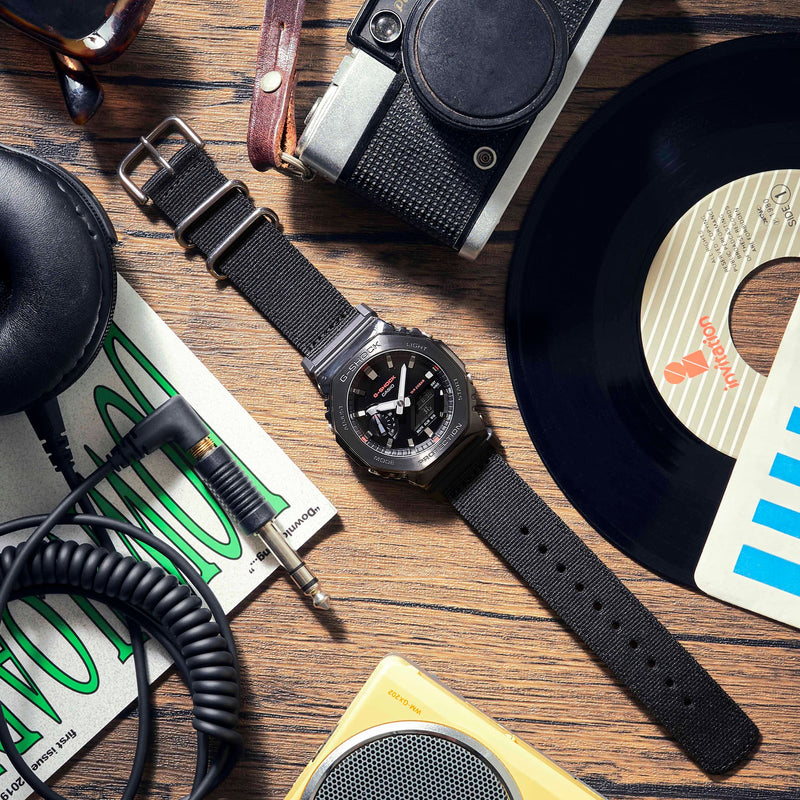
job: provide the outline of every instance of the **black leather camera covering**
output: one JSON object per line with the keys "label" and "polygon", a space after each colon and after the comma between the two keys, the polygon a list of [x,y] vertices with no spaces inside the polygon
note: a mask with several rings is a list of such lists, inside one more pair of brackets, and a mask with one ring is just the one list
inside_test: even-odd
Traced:
{"label": "black leather camera covering", "polygon": [[416,97],[427,110],[444,122],[469,130],[483,129],[502,130],[529,122],[554,94],[563,76],[569,53],[569,44],[566,27],[550,0],[494,0],[489,4],[475,0],[418,0],[409,17],[403,39],[403,65]]}
{"label": "black leather camera covering", "polygon": [[116,289],[113,249],[116,239],[112,225],[97,200],[86,187],[62,169],[42,159],[0,145],[0,415],[20,411],[67,388],[86,370],[100,348],[112,314]]}

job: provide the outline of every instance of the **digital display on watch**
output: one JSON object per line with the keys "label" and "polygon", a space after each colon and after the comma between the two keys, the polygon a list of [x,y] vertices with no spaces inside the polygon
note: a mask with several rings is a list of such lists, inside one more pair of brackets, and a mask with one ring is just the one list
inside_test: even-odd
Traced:
{"label": "digital display on watch", "polygon": [[415,425],[420,425],[425,424],[430,416],[434,413],[435,399],[435,390],[432,388],[428,388],[421,395],[414,405],[414,413]]}

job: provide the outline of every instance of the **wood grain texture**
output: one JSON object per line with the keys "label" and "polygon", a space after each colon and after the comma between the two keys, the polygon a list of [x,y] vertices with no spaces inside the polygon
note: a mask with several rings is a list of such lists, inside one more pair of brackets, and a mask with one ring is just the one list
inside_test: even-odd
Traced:
{"label": "wood grain texture", "polygon": [[[261,0],[182,0],[158,3],[138,39],[120,60],[97,71],[106,87],[106,105],[84,130],[70,125],[46,54],[12,30],[0,29],[0,79],[4,108],[0,142],[33,150],[73,170],[103,201],[119,234],[119,270],[339,508],[339,521],[315,542],[308,559],[335,597],[336,619],[326,627],[279,576],[249,600],[233,621],[244,668],[244,759],[217,796],[242,800],[281,799],[381,657],[394,650],[417,662],[608,798],[713,798],[717,800],[786,800],[799,797],[800,645],[796,631],[659,580],[608,545],[566,502],[531,447],[512,393],[504,346],[503,305],[507,266],[525,208],[550,162],[580,124],[623,86],[673,57],[734,36],[800,28],[795,5],[773,0],[626,0],[480,261],[467,263],[341,189],[319,181],[307,185],[251,170],[244,151]],[[320,400],[300,368],[298,355],[240,296],[210,280],[202,264],[181,254],[166,225],[137,209],[113,179],[117,164],[138,136],[170,112],[182,115],[201,132],[224,173],[245,180],[258,201],[276,208],[291,239],[354,302],[366,302],[389,319],[418,326],[449,342],[470,366],[486,413],[514,466],[743,706],[761,728],[764,742],[755,758],[735,774],[713,781],[702,773],[448,508],[405,486],[358,476],[327,431]],[[174,675],[160,683],[155,698],[159,729],[146,786],[148,797],[178,797],[187,789],[193,756],[187,697]],[[347,49],[345,31],[359,4],[354,0],[309,0],[300,58],[299,117],[323,90]],[[120,721],[57,784],[76,798],[114,797],[120,791],[133,753],[133,719]],[[795,270],[791,282],[773,287],[768,304],[791,309],[800,278]]]}

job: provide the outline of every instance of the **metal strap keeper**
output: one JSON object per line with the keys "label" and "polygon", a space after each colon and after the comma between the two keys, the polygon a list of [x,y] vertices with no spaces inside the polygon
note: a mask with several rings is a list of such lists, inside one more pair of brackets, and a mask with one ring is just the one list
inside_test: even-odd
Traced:
{"label": "metal strap keeper", "polygon": [[189,249],[193,245],[185,239],[185,232],[209,211],[224,197],[230,192],[237,190],[242,192],[248,199],[250,195],[247,185],[238,180],[228,180],[201,203],[182,220],[176,226],[174,234],[176,241],[185,249]]}
{"label": "metal strap keeper", "polygon": [[265,207],[259,207],[249,214],[220,244],[207,258],[207,267],[210,273],[218,280],[224,280],[228,277],[217,270],[216,266],[224,255],[249,228],[262,217],[266,218],[272,225],[277,226],[279,222],[278,216],[272,209]]}

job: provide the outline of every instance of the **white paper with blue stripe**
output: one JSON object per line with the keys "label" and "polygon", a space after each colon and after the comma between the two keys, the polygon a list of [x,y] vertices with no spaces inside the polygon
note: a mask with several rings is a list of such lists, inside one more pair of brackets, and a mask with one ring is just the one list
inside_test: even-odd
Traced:
{"label": "white paper with blue stripe", "polygon": [[696,584],[710,595],[800,628],[800,305],[799,301],[792,315],[746,436],[695,573]]}

